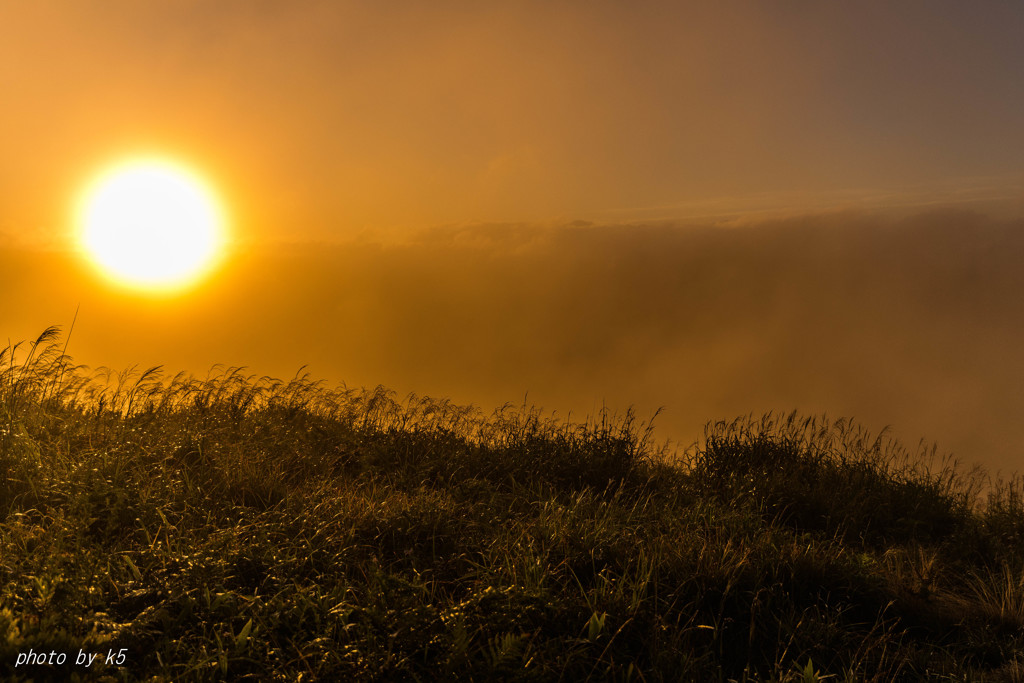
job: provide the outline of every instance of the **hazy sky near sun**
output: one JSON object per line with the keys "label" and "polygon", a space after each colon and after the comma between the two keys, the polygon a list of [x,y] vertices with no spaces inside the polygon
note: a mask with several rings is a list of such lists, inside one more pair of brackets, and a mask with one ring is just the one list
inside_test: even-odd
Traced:
{"label": "hazy sky near sun", "polygon": [[26,238],[66,232],[70,198],[99,166],[137,152],[165,153],[200,167],[227,197],[242,238],[348,236],[366,228],[422,227],[440,223],[593,219],[608,221],[724,214],[739,211],[951,202],[1020,204],[1024,170],[1024,5],[1016,1],[798,2],[399,2],[377,3],[331,2],[70,0],[27,2],[0,0],[0,230]]}

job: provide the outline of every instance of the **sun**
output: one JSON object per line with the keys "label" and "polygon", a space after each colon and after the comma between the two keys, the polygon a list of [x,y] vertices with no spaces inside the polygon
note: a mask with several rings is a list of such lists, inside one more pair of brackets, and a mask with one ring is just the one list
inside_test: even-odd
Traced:
{"label": "sun", "polygon": [[126,287],[152,291],[174,291],[195,283],[213,267],[223,252],[226,237],[224,212],[220,203],[208,184],[191,170],[177,163],[160,159],[143,159],[123,163],[104,172],[85,191],[78,210],[79,240],[84,251],[105,276]]}

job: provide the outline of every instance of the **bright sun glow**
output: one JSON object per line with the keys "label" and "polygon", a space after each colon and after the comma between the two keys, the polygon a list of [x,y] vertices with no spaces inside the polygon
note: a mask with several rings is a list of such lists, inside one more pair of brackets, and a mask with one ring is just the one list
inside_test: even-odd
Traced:
{"label": "bright sun glow", "polygon": [[208,186],[191,171],[170,162],[144,159],[120,165],[103,174],[86,192],[79,213],[81,245],[105,275],[126,286],[151,290],[173,290],[194,283],[213,266],[223,247],[225,237],[223,211]]}

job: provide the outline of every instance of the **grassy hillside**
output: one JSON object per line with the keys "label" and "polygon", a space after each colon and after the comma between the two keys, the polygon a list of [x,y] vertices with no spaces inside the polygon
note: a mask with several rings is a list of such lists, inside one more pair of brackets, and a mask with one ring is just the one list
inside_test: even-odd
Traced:
{"label": "grassy hillside", "polygon": [[284,383],[228,369],[201,380],[152,372],[97,376],[70,365],[51,329],[35,343],[2,351],[0,378],[0,672],[7,680],[434,680],[859,680],[1018,680],[1024,669],[1024,501],[1018,480],[989,487],[925,450],[910,451],[842,420],[777,417],[712,424],[699,447],[674,460],[650,443],[648,427],[628,415],[565,425],[524,407],[488,415],[429,398],[397,402],[387,390],[329,390],[303,376]]}

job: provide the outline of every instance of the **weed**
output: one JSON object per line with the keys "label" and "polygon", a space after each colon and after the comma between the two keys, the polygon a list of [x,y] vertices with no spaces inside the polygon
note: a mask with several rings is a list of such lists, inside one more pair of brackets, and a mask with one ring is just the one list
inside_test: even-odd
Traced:
{"label": "weed", "polygon": [[387,389],[330,388],[300,372],[288,382],[249,374],[242,368],[215,368],[207,377],[165,376],[159,368],[117,373],[72,365],[52,327],[33,342],[0,349],[0,674],[11,680],[63,680],[74,667],[14,669],[17,654],[32,648],[74,652],[127,649],[125,666],[98,664],[89,675],[126,680],[815,680],[1008,680],[1018,673],[1024,641],[1024,506],[1020,478],[995,482],[982,494],[980,478],[924,447],[910,452],[884,434],[872,436],[850,421],[780,415],[709,424],[705,439],[683,458],[651,444],[651,423],[605,412],[580,424],[557,421],[528,406],[490,413],[423,396],[400,400]]}

